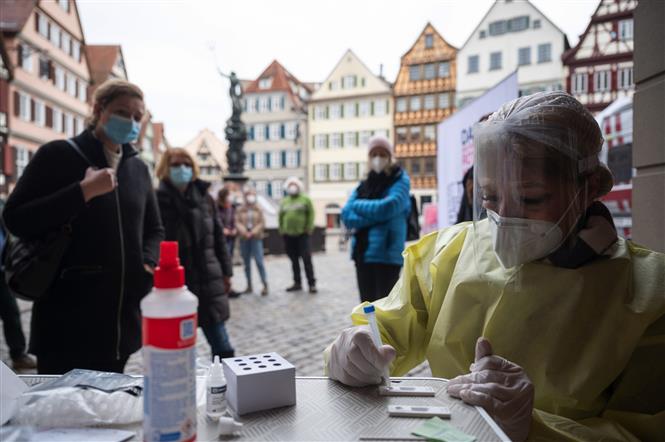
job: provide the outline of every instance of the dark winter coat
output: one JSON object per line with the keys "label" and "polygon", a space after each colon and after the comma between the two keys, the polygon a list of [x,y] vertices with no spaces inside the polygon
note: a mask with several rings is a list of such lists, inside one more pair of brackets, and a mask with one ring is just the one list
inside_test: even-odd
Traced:
{"label": "dark winter coat", "polygon": [[[127,356],[141,347],[140,301],[152,287],[152,277],[144,268],[144,264],[156,265],[163,231],[148,168],[131,144],[122,145],[123,155],[117,171],[118,187],[114,191],[85,202],[80,185],[88,165],[65,140],[57,140],[41,146],[19,180],[5,207],[4,218],[8,230],[18,237],[38,236],[59,228],[72,220],[72,241],[61,263],[60,270],[48,293],[34,304],[31,323],[30,350],[34,354],[75,355],[92,353],[104,357]],[[108,167],[101,143],[87,130],[73,139],[86,155],[98,168]]]}
{"label": "dark winter coat", "polygon": [[185,277],[187,288],[199,298],[198,320],[200,325],[204,326],[227,320],[230,316],[228,298],[224,288],[224,276],[232,277],[232,264],[226,247],[222,227],[218,217],[215,203],[208,193],[209,184],[200,180],[194,180],[182,194],[169,180],[162,180],[157,191],[157,197],[166,233],[166,239],[170,241],[178,241],[180,261],[185,268]]}

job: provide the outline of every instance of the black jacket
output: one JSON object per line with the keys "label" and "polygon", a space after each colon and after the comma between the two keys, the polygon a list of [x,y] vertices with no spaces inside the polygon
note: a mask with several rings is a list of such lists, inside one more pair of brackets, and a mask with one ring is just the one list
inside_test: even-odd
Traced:
{"label": "black jacket", "polygon": [[[152,276],[144,270],[144,262],[153,266],[157,263],[160,242],[164,234],[148,168],[131,145],[122,145],[123,155],[117,171],[118,186],[115,191],[94,198],[85,204],[80,185],[88,165],[65,140],[57,140],[41,146],[19,180],[5,207],[4,218],[8,230],[18,237],[38,236],[72,221],[73,239],[63,259],[58,277],[47,294],[33,305],[30,351],[36,354],[95,354],[108,357],[127,356],[141,347],[140,300],[152,287]],[[108,167],[101,143],[87,129],[74,139],[86,156],[99,168]]]}
{"label": "black jacket", "polygon": [[228,298],[225,292],[223,278],[232,276],[232,264],[225,243],[222,226],[219,221],[215,204],[208,192],[209,184],[200,180],[193,181],[182,194],[167,180],[162,180],[157,191],[157,198],[165,229],[166,240],[178,241],[181,264],[185,267],[185,276],[187,288],[199,298],[198,320],[204,326],[227,320],[230,316]]}

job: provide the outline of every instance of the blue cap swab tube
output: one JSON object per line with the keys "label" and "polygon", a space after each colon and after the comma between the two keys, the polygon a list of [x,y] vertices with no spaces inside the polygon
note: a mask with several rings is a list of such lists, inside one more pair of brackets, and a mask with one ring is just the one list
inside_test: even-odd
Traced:
{"label": "blue cap swab tube", "polygon": [[[375,315],[375,310],[374,306],[370,304],[362,308],[368,320],[371,332],[372,339],[378,351],[382,345],[381,339]],[[384,371],[383,379],[385,387],[390,387],[391,385],[389,367],[386,367]]]}

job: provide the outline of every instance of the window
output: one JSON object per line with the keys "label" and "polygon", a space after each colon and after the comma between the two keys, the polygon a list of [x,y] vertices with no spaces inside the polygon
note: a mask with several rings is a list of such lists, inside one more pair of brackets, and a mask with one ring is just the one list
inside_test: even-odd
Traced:
{"label": "window", "polygon": [[56,66],[54,71],[55,77],[55,84],[58,89],[62,91],[66,90],[65,89],[65,73],[63,69],[58,66]]}
{"label": "window", "polygon": [[265,112],[269,112],[270,110],[271,103],[270,101],[270,97],[266,96],[261,96],[259,99],[259,112],[263,113]]}
{"label": "window", "polygon": [[286,167],[290,168],[294,168],[298,167],[298,152],[296,151],[291,150],[286,152]]}
{"label": "window", "polygon": [[49,78],[49,68],[50,66],[49,61],[47,58],[40,56],[39,59],[39,77],[44,80],[48,80]]}
{"label": "window", "polygon": [[529,28],[529,16],[521,16],[510,19],[508,22],[507,27],[509,32],[517,32],[525,30]]}
{"label": "window", "polygon": [[598,71],[594,73],[594,90],[599,92],[606,91],[610,90],[610,70],[601,70],[603,71]]}
{"label": "window", "polygon": [[472,55],[468,57],[468,68],[467,73],[477,73],[479,70],[479,56],[477,55]]}
{"label": "window", "polygon": [[32,72],[32,58],[33,52],[31,48],[25,44],[19,44],[18,47],[19,59],[19,63],[22,69],[28,72]]}
{"label": "window", "polygon": [[340,181],[342,177],[342,165],[339,163],[334,163],[329,165],[329,180],[332,181]]}
{"label": "window", "polygon": [[29,162],[29,152],[26,148],[16,147],[16,171],[17,177],[20,177],[23,173],[26,167]]}
{"label": "window", "polygon": [[435,157],[428,157],[426,158],[425,159],[425,175],[434,175],[435,173],[436,159]]}
{"label": "window", "polygon": [[492,70],[498,70],[502,68],[502,53],[500,52],[493,52],[491,53],[490,54],[490,65],[489,69]]}
{"label": "window", "polygon": [[256,124],[254,127],[254,132],[253,130],[254,136],[254,140],[259,141],[264,141],[265,139],[265,125],[263,124]]}
{"label": "window", "polygon": [[403,112],[407,111],[407,99],[408,98],[402,97],[396,99],[396,112]]}
{"label": "window", "polygon": [[573,75],[572,79],[573,85],[573,93],[587,93],[587,80],[588,78],[586,73],[578,73]]}
{"label": "window", "polygon": [[360,145],[362,146],[366,146],[371,136],[371,131],[361,131],[360,134]]}
{"label": "window", "polygon": [[437,96],[429,94],[431,95],[425,95],[424,98],[424,109],[429,110],[435,109],[436,107],[436,97]]}
{"label": "window", "polygon": [[281,135],[281,127],[279,123],[271,123],[270,126],[270,140],[278,140],[282,138]]}
{"label": "window", "polygon": [[422,79],[421,78],[421,66],[419,65],[411,65],[409,68],[409,77],[410,81],[414,81]]}
{"label": "window", "polygon": [[434,125],[428,125],[424,127],[424,141],[427,142],[434,142],[436,137],[436,126]]}
{"label": "window", "polygon": [[314,167],[314,180],[317,181],[325,181],[327,178],[327,165],[323,164],[315,164]]}
{"label": "window", "polygon": [[365,117],[370,116],[370,102],[366,100],[364,100],[359,102],[359,116],[361,117]]}
{"label": "window", "polygon": [[78,88],[78,96],[79,100],[84,101],[88,100],[87,99],[87,87],[84,81],[79,81]]}
{"label": "window", "polygon": [[347,89],[355,88],[357,83],[357,77],[354,75],[348,75],[343,77],[342,82],[342,88]]}
{"label": "window", "polygon": [[426,34],[425,37],[425,47],[428,48],[428,49],[433,47],[433,35],[431,34]]}
{"label": "window", "polygon": [[440,62],[439,65],[438,70],[438,74],[439,78],[446,78],[450,76],[450,63],[448,62]]}
{"label": "window", "polygon": [[333,80],[331,80],[328,85],[329,89],[332,90],[337,90],[339,85],[337,81]]}
{"label": "window", "polygon": [[283,187],[283,181],[281,180],[273,180],[271,184],[272,184],[271,188],[272,192],[272,197],[277,199],[281,199],[284,195]]}
{"label": "window", "polygon": [[413,111],[419,111],[421,108],[421,97],[419,96],[412,96],[410,99],[410,110]]}
{"label": "window", "polygon": [[531,48],[529,47],[518,48],[518,65],[520,66],[527,65],[531,64]]}
{"label": "window", "polygon": [[539,29],[541,26],[541,20],[539,19],[534,19],[532,25],[533,29]]}
{"label": "window", "polygon": [[436,64],[432,63],[429,63],[424,65],[424,78],[428,80],[430,79],[434,79],[436,75]]}
{"label": "window", "polygon": [[265,169],[266,167],[266,154],[265,156],[262,152],[259,152],[255,153],[255,161],[254,168],[257,169]]}
{"label": "window", "polygon": [[623,68],[619,69],[619,88],[623,89],[627,89],[633,87],[633,67]]}
{"label": "window", "polygon": [[421,172],[421,162],[419,158],[415,158],[411,160],[411,171],[412,175],[419,175]]}
{"label": "window", "polygon": [[282,110],[284,109],[284,104],[283,97],[279,95],[277,95],[271,97],[271,108],[273,111]]}
{"label": "window", "polygon": [[63,132],[63,117],[62,113],[60,109],[54,107],[52,113],[53,111],[53,130],[57,132]]}
{"label": "window", "polygon": [[76,92],[77,82],[76,78],[72,75],[70,74],[66,76],[67,80],[67,93],[72,96],[76,96]]}
{"label": "window", "polygon": [[72,53],[71,52],[71,37],[67,33],[63,31],[61,37],[61,49],[68,54]]}
{"label": "window", "polygon": [[328,119],[327,118],[327,107],[325,106],[320,105],[315,107],[315,119],[320,120]]}
{"label": "window", "polygon": [[295,140],[297,136],[298,132],[298,123],[296,122],[290,122],[286,124],[286,139],[293,140]]}
{"label": "window", "polygon": [[421,140],[421,130],[420,126],[413,126],[411,127],[410,128],[410,137],[409,141],[412,143],[419,143]]}
{"label": "window", "polygon": [[356,134],[355,132],[346,132],[344,135],[344,146],[347,147],[354,147],[357,145]]}
{"label": "window", "polygon": [[64,121],[64,132],[66,136],[71,137],[75,135],[74,132],[74,126],[73,128],[74,121],[73,117],[71,114],[65,113],[64,116],[65,116]]}
{"label": "window", "polygon": [[346,102],[344,105],[344,109],[343,114],[345,118],[352,118],[356,117],[356,109],[355,102]]}
{"label": "window", "polygon": [[374,102],[374,115],[377,116],[383,116],[387,114],[387,101],[385,100],[378,100]]}
{"label": "window", "polygon": [[77,40],[72,40],[71,45],[72,51],[71,55],[76,61],[80,61],[80,44]]}
{"label": "window", "polygon": [[326,148],[328,147],[327,140],[327,136],[324,134],[316,134],[314,137],[314,147],[317,148]]}
{"label": "window", "polygon": [[31,100],[29,96],[23,93],[19,93],[19,116],[22,120],[27,121],[31,121]]}
{"label": "window", "polygon": [[342,133],[338,133],[337,132],[330,134],[330,147],[333,148],[338,148],[342,147]]}
{"label": "window", "polygon": [[408,141],[407,136],[407,132],[408,132],[406,127],[399,127],[395,129],[396,135],[397,143],[405,143]]}
{"label": "window", "polygon": [[344,180],[356,180],[358,177],[358,171],[357,164],[355,163],[345,163],[344,166]]}
{"label": "window", "polygon": [[507,21],[505,20],[499,20],[501,21],[496,21],[489,24],[489,34],[490,36],[494,36],[501,35],[507,32]]}
{"label": "window", "polygon": [[278,169],[282,166],[281,163],[281,152],[277,151],[274,151],[269,154],[270,156],[270,160],[269,164],[270,168],[277,169]]}
{"label": "window", "polygon": [[37,18],[38,22],[37,27],[38,25],[38,31],[44,38],[48,38],[49,35],[48,30],[48,23],[47,18],[43,15],[38,13]]}
{"label": "window", "polygon": [[271,87],[272,83],[272,77],[267,77],[259,79],[259,85],[258,83],[259,89],[267,89]]}
{"label": "window", "polygon": [[51,43],[57,47],[60,47],[61,33],[61,29],[56,25],[52,23],[51,26],[50,35],[50,39]]}
{"label": "window", "polygon": [[69,0],[58,0],[58,4],[61,8],[67,12],[69,12],[70,11],[69,6]]}
{"label": "window", "polygon": [[35,110],[34,120],[36,124],[43,127],[46,123],[45,108],[44,102],[35,100],[34,102]]}
{"label": "window", "polygon": [[329,115],[330,119],[340,119],[342,116],[342,105],[340,104],[331,104],[329,108]]}
{"label": "window", "polygon": [[633,40],[633,19],[623,20],[619,21],[619,40],[624,41]]}
{"label": "window", "polygon": [[256,192],[259,194],[263,195],[267,195],[268,186],[268,182],[267,182],[263,180],[256,180],[255,183]]}
{"label": "window", "polygon": [[486,32],[485,30],[481,30],[479,33],[479,39],[482,39],[486,38]]}
{"label": "window", "polygon": [[538,47],[538,63],[543,63],[552,61],[551,60],[551,46],[550,42],[545,44],[539,44]]}

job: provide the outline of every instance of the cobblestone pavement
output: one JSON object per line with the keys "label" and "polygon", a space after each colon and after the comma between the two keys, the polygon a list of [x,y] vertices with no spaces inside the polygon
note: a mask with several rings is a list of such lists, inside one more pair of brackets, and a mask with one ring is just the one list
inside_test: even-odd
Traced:
{"label": "cobblestone pavement", "polygon": [[[323,374],[322,352],[341,330],[351,325],[349,312],[359,301],[355,277],[355,269],[346,252],[332,251],[316,254],[313,259],[319,293],[312,295],[306,291],[293,293],[286,292],[285,288],[291,285],[290,261],[284,256],[266,257],[265,261],[271,293],[265,297],[257,293],[261,286],[256,268],[252,268],[256,293],[243,295],[231,301],[231,317],[226,326],[237,356],[272,351],[280,354],[296,366],[296,374],[302,376],[315,376]],[[133,374],[141,374],[141,352],[136,352],[129,360],[125,372]],[[210,350],[203,333],[199,330],[197,345],[197,356],[203,358],[210,358]],[[242,290],[247,286],[242,266],[235,266],[233,284],[234,290]],[[25,334],[29,332],[30,304],[19,300],[22,316]],[[412,370],[410,375],[431,376],[429,368],[426,363]],[[9,364],[9,354],[3,337],[0,346],[0,359]]]}

